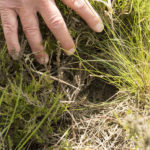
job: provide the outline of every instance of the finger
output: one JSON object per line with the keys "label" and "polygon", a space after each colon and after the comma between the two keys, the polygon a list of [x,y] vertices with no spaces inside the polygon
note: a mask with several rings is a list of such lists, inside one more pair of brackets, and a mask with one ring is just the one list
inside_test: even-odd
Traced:
{"label": "finger", "polygon": [[5,9],[1,10],[1,16],[2,24],[4,32],[4,34],[6,41],[9,53],[12,57],[12,58],[16,60],[17,59],[18,59],[20,51],[20,47],[18,39],[18,28],[17,15],[15,11],[11,9]]}
{"label": "finger", "polygon": [[66,25],[63,19],[61,14],[56,6],[54,1],[46,0],[40,0],[39,3],[38,11],[42,16],[47,25],[51,31],[54,35],[56,39],[60,42],[60,45],[64,48],[65,52],[69,55],[73,54],[75,51],[74,47],[74,43],[69,33]]}
{"label": "finger", "polygon": [[29,9],[27,10],[23,8],[19,10],[18,13],[22,24],[23,30],[25,34],[31,48],[33,53],[34,53],[37,60],[40,64],[46,64],[48,62],[49,58],[47,53],[46,53],[42,44],[42,37],[40,32],[39,25],[36,12],[32,9]]}
{"label": "finger", "polygon": [[77,12],[87,23],[93,30],[97,32],[101,32],[104,28],[103,22],[102,21],[100,17],[93,8],[88,1],[89,0],[62,0],[65,4]]}

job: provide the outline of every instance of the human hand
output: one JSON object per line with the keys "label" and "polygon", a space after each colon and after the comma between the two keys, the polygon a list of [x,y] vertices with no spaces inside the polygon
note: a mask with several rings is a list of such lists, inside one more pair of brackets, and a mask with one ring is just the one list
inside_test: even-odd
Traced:
{"label": "human hand", "polygon": [[[38,11],[43,18],[48,27],[55,37],[59,42],[63,49],[65,50],[66,54],[70,55],[74,53],[75,51],[74,47],[74,43],[69,33],[66,25],[63,19],[61,14],[56,5],[54,0],[0,0],[0,13],[5,37],[9,53],[15,61],[19,57],[20,53],[20,45],[18,39],[18,25],[17,16],[19,16],[22,24],[23,30],[29,43],[33,53],[34,53],[36,58],[38,62],[42,64],[46,64],[47,63],[49,58],[47,53],[46,53],[42,44],[42,37],[40,32],[37,14]],[[104,27],[102,21],[100,17],[95,11],[89,3],[88,0],[62,0],[66,5],[76,11],[87,23],[93,30],[97,32],[101,32],[102,31]]]}

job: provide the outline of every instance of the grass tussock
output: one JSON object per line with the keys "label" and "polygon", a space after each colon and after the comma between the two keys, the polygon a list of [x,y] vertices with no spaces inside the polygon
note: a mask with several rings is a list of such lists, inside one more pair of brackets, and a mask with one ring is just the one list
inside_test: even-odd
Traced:
{"label": "grass tussock", "polygon": [[150,91],[150,54],[150,2],[147,0],[130,0],[126,1],[120,0],[113,1],[95,0],[90,0],[93,6],[103,18],[105,25],[105,31],[100,34],[91,31],[81,18],[65,6],[60,1],[55,1],[62,12],[67,25],[76,45],[76,55],[68,57],[63,54],[59,45],[55,40],[52,34],[48,33],[47,30],[41,18],[40,25],[44,40],[43,43],[50,57],[50,61],[45,67],[36,63],[20,27],[19,31],[21,35],[20,40],[23,53],[19,61],[12,61],[8,54],[2,30],[0,29],[1,48],[0,55],[0,73],[1,77],[0,84],[0,149],[6,150],[9,149],[38,149],[46,150],[50,149],[57,150],[84,150],[127,149],[135,149],[150,150],[149,116]]}
{"label": "grass tussock", "polygon": [[[99,42],[97,36],[97,47],[100,53],[96,54],[92,54],[93,60],[80,60],[87,65],[92,69],[88,71],[96,76],[101,77],[106,80],[110,83],[117,86],[118,88],[128,92],[135,95],[139,93],[142,98],[143,95],[148,96],[149,92],[149,70],[150,72],[149,65],[149,38],[150,34],[149,25],[150,21],[149,18],[149,5],[150,5],[148,1],[132,1],[132,7],[133,11],[125,18],[124,16],[119,18],[116,16],[117,11],[114,15],[115,20],[112,20],[113,24],[106,22],[106,36]],[[90,62],[93,61],[97,61],[97,65],[102,65],[105,71],[97,69],[97,67],[94,67]]]}

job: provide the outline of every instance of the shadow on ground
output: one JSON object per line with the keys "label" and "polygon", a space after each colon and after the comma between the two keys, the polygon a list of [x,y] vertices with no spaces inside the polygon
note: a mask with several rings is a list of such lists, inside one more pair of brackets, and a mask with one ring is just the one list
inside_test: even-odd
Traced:
{"label": "shadow on ground", "polygon": [[113,99],[114,94],[118,92],[118,89],[114,86],[107,83],[101,79],[97,78],[95,78],[91,83],[90,85],[85,88],[82,92],[82,93],[86,93],[87,95],[87,100],[93,103],[98,103],[102,102],[114,100]]}

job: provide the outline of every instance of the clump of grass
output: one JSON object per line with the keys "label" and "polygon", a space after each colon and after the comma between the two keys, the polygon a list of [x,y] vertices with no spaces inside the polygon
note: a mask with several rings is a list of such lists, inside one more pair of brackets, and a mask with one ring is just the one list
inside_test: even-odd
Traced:
{"label": "clump of grass", "polygon": [[1,145],[3,149],[11,148],[16,149],[14,148],[20,149],[24,146],[28,147],[28,146],[27,142],[32,141],[32,143],[41,144],[45,143],[47,139],[48,141],[48,135],[52,134],[55,129],[51,126],[52,122],[56,125],[59,119],[59,114],[60,114],[66,109],[60,104],[59,103],[60,95],[51,93],[51,90],[46,92],[50,92],[48,97],[48,95],[43,99],[43,103],[40,99],[37,98],[38,92],[42,92],[42,88],[38,88],[38,91],[37,88],[37,84],[32,94],[31,94],[25,91],[30,89],[30,87],[29,86],[26,90],[20,83],[20,87],[19,88],[16,84],[16,88],[15,85],[16,83],[11,82],[9,86],[9,83],[5,89],[1,89],[2,96],[1,97],[1,120],[0,118],[1,124]]}
{"label": "clump of grass", "polygon": [[[17,61],[19,62],[14,62],[9,56],[6,52],[6,47],[5,45],[2,51],[1,49],[0,56],[0,62],[1,66],[0,71],[2,78],[0,81],[0,141],[0,149],[20,149],[30,147],[31,144],[33,149],[39,148],[47,142],[48,144],[51,137],[55,130],[61,115],[66,111],[67,106],[59,102],[61,98],[62,100],[63,95],[62,93],[53,89],[57,89],[53,85],[53,81],[49,79],[45,78],[45,76],[39,75],[31,70],[27,63],[26,63],[21,60]],[[61,130],[61,127],[58,128]]]}
{"label": "clump of grass", "polygon": [[[149,22],[150,22],[149,18],[150,14],[149,7],[150,3],[147,1],[138,1],[134,0],[132,6],[133,11],[129,15],[127,18],[123,17],[122,20],[113,14],[115,19],[113,25],[106,22],[106,30],[107,39],[105,35],[104,39],[100,39],[101,41],[98,40],[100,36],[97,36],[97,41],[95,40],[97,43],[97,47],[96,51],[100,53],[92,54],[93,60],[88,60],[80,59],[81,63],[89,65],[89,69],[84,66],[93,76],[96,76],[104,79],[108,82],[114,85],[122,91],[126,91],[133,95],[137,96],[138,99],[143,100],[149,100],[150,75],[149,77],[150,69],[149,61],[150,59],[149,54],[150,48],[149,35],[150,37]],[[89,62],[96,62],[97,66],[95,67]],[[99,66],[100,64],[105,71],[101,71]]]}

